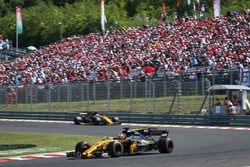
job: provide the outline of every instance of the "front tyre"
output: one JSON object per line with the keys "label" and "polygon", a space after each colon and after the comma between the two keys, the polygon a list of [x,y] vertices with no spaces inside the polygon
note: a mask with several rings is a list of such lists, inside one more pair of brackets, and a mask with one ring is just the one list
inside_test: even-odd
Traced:
{"label": "front tyre", "polygon": [[169,138],[160,138],[158,142],[158,149],[160,153],[171,153],[173,150],[174,146],[173,141]]}
{"label": "front tyre", "polygon": [[83,141],[79,142],[78,142],[75,147],[75,152],[77,156],[78,157],[82,157],[82,153],[91,147],[87,142]]}
{"label": "front tyre", "polygon": [[120,121],[119,117],[114,117],[113,116],[112,121],[116,123],[120,122]]}

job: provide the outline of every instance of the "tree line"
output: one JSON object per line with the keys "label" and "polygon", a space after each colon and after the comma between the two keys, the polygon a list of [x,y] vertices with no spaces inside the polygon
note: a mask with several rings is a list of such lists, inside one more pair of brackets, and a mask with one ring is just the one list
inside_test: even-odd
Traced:
{"label": "tree line", "polygon": [[[15,10],[16,6],[21,6],[23,10],[22,16],[23,26],[23,33],[19,35],[19,46],[24,47],[31,45],[36,46],[41,46],[49,44],[59,40],[63,37],[67,37],[72,35],[83,34],[100,31],[100,0],[0,0],[0,34],[7,38],[15,43],[16,33],[16,19]],[[177,0],[105,0],[105,13],[107,20],[106,29],[115,28],[115,29],[139,26],[144,24],[155,25],[159,20],[162,9],[162,4],[165,3],[166,7],[167,21],[170,22],[174,20],[177,13],[177,16],[193,15],[193,3],[198,1],[196,0],[191,0],[191,5],[188,5],[186,0],[181,0],[181,4],[177,5]],[[221,12],[223,16],[229,11],[233,11],[240,12],[250,7],[250,0],[221,0]],[[199,0],[200,4],[204,4],[205,8],[205,13],[204,17],[213,17],[213,5],[211,0]]]}

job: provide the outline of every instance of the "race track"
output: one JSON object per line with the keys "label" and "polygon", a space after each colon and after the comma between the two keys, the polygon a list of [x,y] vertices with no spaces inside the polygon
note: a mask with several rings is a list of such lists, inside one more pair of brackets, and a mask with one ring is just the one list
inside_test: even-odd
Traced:
{"label": "race track", "polygon": [[[126,156],[118,158],[88,159],[73,159],[75,160],[64,158],[40,159],[25,161],[17,161],[4,163],[0,163],[0,167],[43,167],[47,166],[60,167],[111,167],[115,166],[124,167],[181,167],[185,166],[190,167],[250,167],[250,130],[237,130],[205,129],[191,128],[173,127],[169,127],[170,136],[174,141],[175,148],[173,153],[169,154],[161,154],[157,152],[154,152],[146,154],[133,156]],[[118,135],[121,131],[123,127],[122,125],[114,126],[97,126],[87,125],[76,126],[70,123],[43,123],[21,122],[16,122],[0,121],[0,131],[18,131],[46,133],[73,134],[111,136]]]}

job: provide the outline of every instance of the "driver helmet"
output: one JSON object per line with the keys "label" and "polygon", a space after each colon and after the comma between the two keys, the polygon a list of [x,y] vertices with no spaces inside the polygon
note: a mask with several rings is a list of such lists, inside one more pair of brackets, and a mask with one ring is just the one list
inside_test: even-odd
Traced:
{"label": "driver helmet", "polygon": [[119,135],[119,140],[125,140],[126,139],[126,135],[127,134],[123,133]]}

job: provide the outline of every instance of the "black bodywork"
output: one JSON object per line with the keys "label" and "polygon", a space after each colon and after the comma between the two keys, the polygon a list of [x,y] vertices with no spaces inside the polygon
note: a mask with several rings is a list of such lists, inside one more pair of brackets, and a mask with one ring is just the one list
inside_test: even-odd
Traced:
{"label": "black bodywork", "polygon": [[102,125],[110,125],[121,124],[121,123],[118,117],[114,117],[110,118],[108,116],[102,115],[96,112],[88,112],[84,113],[79,113],[74,119],[74,123],[77,125],[84,124]]}

